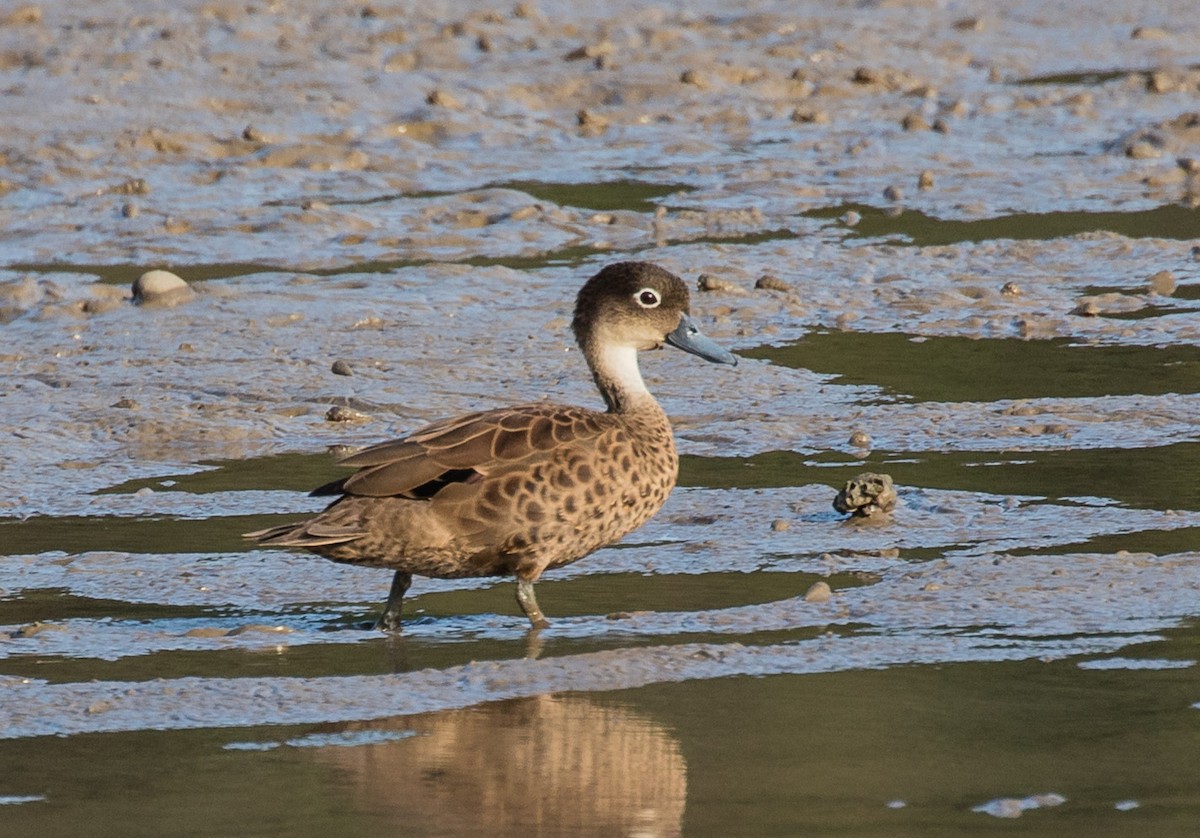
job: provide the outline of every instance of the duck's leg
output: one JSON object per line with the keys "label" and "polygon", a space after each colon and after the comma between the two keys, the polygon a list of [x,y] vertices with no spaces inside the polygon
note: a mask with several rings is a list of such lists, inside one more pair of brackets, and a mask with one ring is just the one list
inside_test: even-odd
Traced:
{"label": "duck's leg", "polygon": [[401,612],[403,597],[411,585],[412,574],[402,571],[397,571],[394,576],[387,601],[382,614],[375,625],[376,629],[387,632],[398,632],[401,627]]}
{"label": "duck's leg", "polygon": [[532,580],[519,577],[517,581],[517,600],[522,610],[529,619],[533,629],[538,630],[546,627],[550,624],[542,612],[537,602],[534,592],[534,584]]}

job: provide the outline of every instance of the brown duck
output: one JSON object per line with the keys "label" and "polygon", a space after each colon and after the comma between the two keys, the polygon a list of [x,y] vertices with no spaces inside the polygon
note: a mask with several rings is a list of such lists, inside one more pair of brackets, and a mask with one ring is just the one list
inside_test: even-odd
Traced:
{"label": "brown duck", "polygon": [[413,574],[438,578],[516,575],[518,603],[535,629],[549,625],[535,598],[533,584],[546,569],[574,562],[641,526],[661,508],[677,479],[678,460],[668,417],[643,384],[636,353],[668,343],[712,362],[736,364],[736,357],[701,334],[689,314],[689,292],[682,279],[649,262],[621,262],[607,266],[585,284],[577,296],[572,329],[607,407],[606,413],[548,402],[504,407],[437,422],[400,439],[372,446],[340,461],[357,472],[313,490],[313,496],[339,496],[322,513],[301,522],[248,533],[246,537],[268,546],[301,547],[338,562],[390,569],[396,572],[378,629],[398,630],[402,601]]}

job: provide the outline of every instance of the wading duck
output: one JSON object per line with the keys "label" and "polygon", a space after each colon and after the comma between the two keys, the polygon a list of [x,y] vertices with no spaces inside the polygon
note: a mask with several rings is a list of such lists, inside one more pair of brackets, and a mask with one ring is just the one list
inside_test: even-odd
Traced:
{"label": "wading duck", "polygon": [[715,363],[736,364],[736,357],[701,334],[689,313],[689,292],[682,279],[649,262],[620,262],[601,269],[577,294],[572,329],[607,407],[605,412],[550,403],[534,403],[474,413],[431,424],[400,439],[371,446],[339,462],[358,471],[313,490],[314,496],[337,496],[325,510],[308,520],[246,534],[262,545],[304,548],[334,561],[393,570],[395,574],[378,629],[399,630],[402,600],[414,575],[448,578],[512,575],[517,578],[517,601],[535,629],[549,625],[534,596],[534,584],[545,570],[573,562],[637,529],[659,510],[677,481],[678,460],[668,416],[645,387],[636,353],[668,344]]}

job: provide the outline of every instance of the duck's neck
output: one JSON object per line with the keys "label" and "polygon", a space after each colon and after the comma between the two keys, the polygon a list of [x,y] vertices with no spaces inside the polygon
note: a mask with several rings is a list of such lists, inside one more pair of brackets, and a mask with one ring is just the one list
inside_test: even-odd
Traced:
{"label": "duck's neck", "polygon": [[627,413],[645,409],[661,409],[646,387],[639,370],[636,347],[608,344],[601,348],[591,347],[584,350],[596,384],[606,403],[610,413]]}

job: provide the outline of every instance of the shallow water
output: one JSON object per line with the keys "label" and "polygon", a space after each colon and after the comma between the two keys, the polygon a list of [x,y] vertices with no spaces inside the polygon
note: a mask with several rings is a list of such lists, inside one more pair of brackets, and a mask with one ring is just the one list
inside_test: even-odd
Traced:
{"label": "shallow water", "polygon": [[[13,116],[0,129],[0,481],[0,833],[124,835],[645,835],[950,834],[1007,827],[1023,834],[1192,835],[1200,807],[1192,777],[1200,534],[1196,174],[1200,134],[1189,120],[1199,83],[1191,5],[1012,4],[985,13],[927,4],[692,4],[686,12],[622,2],[599,11],[568,1],[481,12],[469,4],[253,7],[112,0],[89,9],[27,6],[0,20],[0,85]],[[627,258],[654,259],[694,284],[703,273],[726,284],[692,297],[704,331],[742,356],[736,371],[667,351],[644,354],[643,373],[674,421],[682,457],[679,489],[645,529],[538,583],[551,628],[531,636],[507,580],[416,581],[399,638],[371,630],[390,575],[247,545],[240,533],[297,518],[324,505],[306,491],[339,475],[334,446],[360,446],[498,400],[598,401],[568,334],[574,289],[603,263]],[[892,475],[900,504],[885,520],[846,521],[831,506],[842,483],[866,470]],[[177,307],[131,306],[127,283],[157,266],[172,269],[199,292]],[[364,422],[327,421],[331,405],[359,410]]]}

